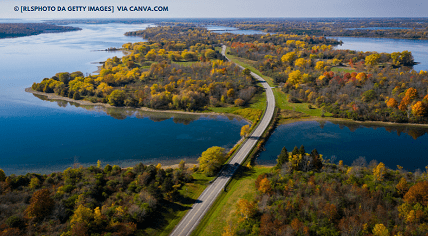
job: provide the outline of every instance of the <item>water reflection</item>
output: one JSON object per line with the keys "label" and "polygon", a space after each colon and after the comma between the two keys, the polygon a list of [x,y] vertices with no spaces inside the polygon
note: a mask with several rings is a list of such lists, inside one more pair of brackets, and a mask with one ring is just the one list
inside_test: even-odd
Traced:
{"label": "water reflection", "polygon": [[370,123],[358,123],[349,121],[335,120],[318,120],[316,121],[300,121],[288,124],[278,126],[266,143],[265,147],[266,151],[263,151],[257,159],[257,163],[262,164],[274,165],[278,155],[284,146],[289,152],[296,146],[304,145],[307,152],[317,148],[319,153],[323,154],[325,159],[330,159],[343,160],[345,164],[350,165],[357,159],[364,156],[368,162],[374,160],[385,163],[386,166],[394,168],[398,165],[402,166],[407,170],[411,171],[425,168],[428,164],[428,159],[426,153],[428,153],[428,127],[424,126],[392,124]]}
{"label": "water reflection", "polygon": [[[398,137],[403,133],[408,135],[415,140],[424,135],[428,133],[428,126],[409,125],[397,124],[393,124],[387,125],[389,124],[371,123],[362,123],[364,124],[354,122],[329,120],[331,123],[339,125],[340,129],[348,128],[352,133],[359,129],[370,128],[374,130],[380,129],[384,129],[390,133],[396,133]],[[316,121],[320,124],[320,128],[323,129],[327,121]]]}
{"label": "water reflection", "polygon": [[[49,99],[47,96],[38,94],[32,94],[36,97],[44,101],[48,101],[56,104],[60,107],[64,108],[68,106],[80,107],[90,111],[102,112],[114,118],[119,120],[123,120],[129,117],[135,117],[140,119],[147,118],[155,122],[160,122],[171,119],[176,124],[181,124],[188,125],[194,121],[199,119],[202,117],[200,116],[212,118],[214,119],[217,115],[198,114],[166,112],[158,111],[160,112],[152,111],[144,111],[140,109],[126,108],[108,107],[96,105],[83,105],[79,103],[73,102],[57,99]],[[239,121],[243,120],[236,116],[225,116],[230,120],[236,119]]]}

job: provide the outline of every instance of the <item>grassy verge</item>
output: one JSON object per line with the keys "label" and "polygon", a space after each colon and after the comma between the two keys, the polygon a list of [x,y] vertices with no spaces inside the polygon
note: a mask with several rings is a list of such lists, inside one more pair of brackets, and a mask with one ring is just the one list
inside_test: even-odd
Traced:
{"label": "grassy verge", "polygon": [[355,69],[354,69],[347,67],[335,67],[331,68],[331,71],[336,72],[343,72],[350,73],[355,72]]}
{"label": "grassy verge", "polygon": [[174,228],[191,208],[195,201],[205,189],[209,181],[215,178],[213,177],[207,177],[201,173],[193,173],[194,181],[185,185],[179,190],[180,196],[178,200],[174,202],[168,202],[163,205],[163,209],[161,209],[161,217],[163,222],[159,228],[150,228],[145,231],[152,235],[166,236],[170,234]]}
{"label": "grassy verge", "polygon": [[192,235],[221,235],[225,226],[230,222],[237,222],[238,218],[236,215],[236,203],[242,198],[249,200],[253,200],[256,193],[256,189],[254,183],[256,179],[260,174],[269,172],[271,168],[267,167],[256,166],[250,169],[241,166],[235,176],[228,185],[228,192],[222,192],[198,226],[193,232]]}

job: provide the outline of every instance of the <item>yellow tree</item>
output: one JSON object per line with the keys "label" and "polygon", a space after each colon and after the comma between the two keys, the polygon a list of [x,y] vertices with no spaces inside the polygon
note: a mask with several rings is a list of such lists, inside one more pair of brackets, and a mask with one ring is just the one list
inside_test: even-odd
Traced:
{"label": "yellow tree", "polygon": [[286,54],[281,57],[281,61],[285,63],[286,63],[286,62],[291,64],[295,59],[297,57],[295,52],[290,52]]}
{"label": "yellow tree", "polygon": [[250,125],[246,125],[242,126],[240,134],[242,137],[246,137],[249,133],[250,129]]}
{"label": "yellow tree", "polygon": [[206,175],[210,176],[214,175],[216,170],[218,170],[221,166],[226,160],[225,149],[217,146],[216,146],[209,148],[205,151],[202,153],[201,157],[198,158],[199,165],[199,169],[203,171]]}
{"label": "yellow tree", "polygon": [[306,64],[306,60],[304,58],[300,58],[296,60],[295,59],[294,65],[298,67],[304,68]]}
{"label": "yellow tree", "polygon": [[385,163],[380,162],[373,170],[373,174],[375,179],[375,181],[383,181],[384,177],[384,176],[386,173],[386,168],[384,164]]}
{"label": "yellow tree", "polygon": [[324,70],[325,65],[324,61],[320,61],[316,62],[316,64],[315,69],[320,71]]}
{"label": "yellow tree", "polygon": [[237,204],[237,213],[245,219],[247,219],[251,217],[256,213],[256,209],[255,204],[254,202],[251,202],[245,199],[240,199]]}
{"label": "yellow tree", "polygon": [[302,75],[300,71],[301,70],[294,70],[296,71],[292,71],[289,75],[287,82],[294,85],[294,84],[298,84],[301,83],[302,79]]}
{"label": "yellow tree", "polygon": [[365,65],[368,66],[370,65],[371,66],[377,65],[379,61],[380,57],[380,55],[378,54],[371,54],[373,55],[366,56],[365,61]]}
{"label": "yellow tree", "polygon": [[233,88],[230,88],[227,92],[227,96],[231,98],[235,96],[235,92]]}
{"label": "yellow tree", "polygon": [[405,178],[403,177],[402,177],[399,182],[396,186],[397,190],[400,195],[403,195],[408,191],[409,187],[407,182]]}
{"label": "yellow tree", "polygon": [[389,230],[382,224],[376,224],[373,229],[373,231],[372,231],[374,236],[389,236]]}

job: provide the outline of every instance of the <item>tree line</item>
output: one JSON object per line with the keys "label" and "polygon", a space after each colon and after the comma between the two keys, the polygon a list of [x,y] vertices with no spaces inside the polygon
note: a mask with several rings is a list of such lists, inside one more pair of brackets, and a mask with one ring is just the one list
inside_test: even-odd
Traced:
{"label": "tree line", "polygon": [[23,36],[37,35],[43,33],[49,33],[62,32],[73,31],[82,30],[78,27],[66,26],[62,26],[50,24],[42,23],[0,23],[0,38],[22,37]]}
{"label": "tree line", "polygon": [[408,172],[398,165],[396,170],[387,168],[384,164],[373,161],[368,165],[364,158],[356,159],[351,166],[345,166],[341,160],[336,164],[322,158],[315,148],[310,154],[306,153],[303,146],[299,148],[295,147],[291,153],[284,147],[278,157],[277,164],[270,173],[260,175],[254,183],[257,190],[256,196],[252,201],[244,199],[239,200],[236,206],[236,213],[239,219],[237,224],[231,223],[225,227],[223,235],[373,235],[425,235],[428,231],[426,224],[428,220],[427,213],[428,176],[427,172]]}

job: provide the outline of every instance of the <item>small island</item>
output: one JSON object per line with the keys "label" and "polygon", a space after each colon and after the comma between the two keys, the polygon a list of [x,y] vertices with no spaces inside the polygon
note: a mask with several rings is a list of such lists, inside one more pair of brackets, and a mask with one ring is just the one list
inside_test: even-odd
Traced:
{"label": "small island", "polygon": [[78,27],[66,26],[61,26],[52,24],[42,23],[0,23],[0,38],[11,38],[27,36],[36,35],[44,33],[55,33],[73,31],[82,30]]}

